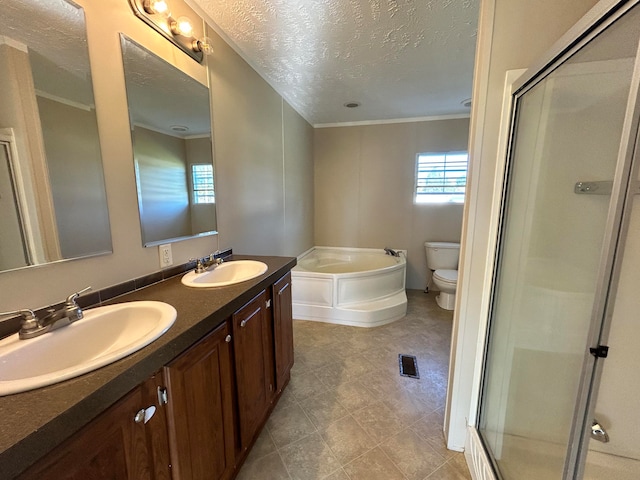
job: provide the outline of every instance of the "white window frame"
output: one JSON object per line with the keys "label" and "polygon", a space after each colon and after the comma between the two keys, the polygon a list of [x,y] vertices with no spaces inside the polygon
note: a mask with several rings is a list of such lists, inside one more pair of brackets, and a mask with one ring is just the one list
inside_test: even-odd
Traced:
{"label": "white window frame", "polygon": [[[215,194],[213,174],[213,165],[205,163],[201,163],[199,164],[191,164],[190,168],[192,189],[192,200],[194,205],[215,204]],[[202,165],[211,169],[212,184],[210,189],[204,188],[197,189],[196,174],[196,167],[201,167]]]}
{"label": "white window frame", "polygon": [[[468,171],[468,151],[449,151],[447,152],[421,152],[416,155],[414,189],[414,204],[421,205],[450,203],[459,204],[464,203]],[[427,185],[425,181],[425,176],[420,174],[425,172],[425,162],[421,162],[422,157],[444,157],[443,159],[434,163],[431,172],[442,175],[441,179],[435,178]],[[449,157],[458,157],[463,155],[466,157],[463,168],[459,159],[453,159],[449,160]],[[459,183],[460,178],[464,178],[464,184]],[[425,192],[428,187],[431,191]]]}

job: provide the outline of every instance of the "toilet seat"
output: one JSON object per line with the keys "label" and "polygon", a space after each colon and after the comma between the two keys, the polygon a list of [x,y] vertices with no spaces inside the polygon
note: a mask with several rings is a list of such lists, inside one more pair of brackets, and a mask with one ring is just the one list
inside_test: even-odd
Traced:
{"label": "toilet seat", "polygon": [[458,274],[458,270],[440,269],[433,272],[433,279],[441,282],[445,284],[453,285],[457,285]]}

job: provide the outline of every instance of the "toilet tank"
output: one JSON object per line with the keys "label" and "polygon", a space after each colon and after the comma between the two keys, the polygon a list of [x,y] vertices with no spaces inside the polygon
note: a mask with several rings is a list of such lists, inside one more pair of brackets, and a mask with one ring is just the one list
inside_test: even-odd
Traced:
{"label": "toilet tank", "polygon": [[458,268],[458,264],[460,245],[459,243],[443,242],[425,242],[425,246],[427,261],[427,265],[430,270],[446,269],[450,269],[454,270]]}

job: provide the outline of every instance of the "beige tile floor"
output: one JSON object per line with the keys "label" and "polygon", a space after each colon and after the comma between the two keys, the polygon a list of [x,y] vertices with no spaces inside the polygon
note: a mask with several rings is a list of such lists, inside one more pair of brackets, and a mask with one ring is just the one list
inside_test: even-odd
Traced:
{"label": "beige tile floor", "polygon": [[[462,480],[471,478],[463,454],[446,450],[442,432],[451,332],[452,314],[437,307],[434,295],[413,290],[408,292],[408,312],[405,318],[386,326],[369,329],[333,325],[318,322],[294,321],[295,364],[290,382],[238,476],[238,480]],[[417,356],[420,380],[400,376],[398,371],[398,353]]]}

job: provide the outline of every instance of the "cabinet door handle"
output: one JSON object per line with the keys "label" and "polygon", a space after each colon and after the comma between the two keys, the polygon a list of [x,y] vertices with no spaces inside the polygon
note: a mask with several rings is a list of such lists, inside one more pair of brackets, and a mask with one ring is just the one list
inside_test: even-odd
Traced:
{"label": "cabinet door handle", "polygon": [[145,409],[140,409],[136,414],[134,417],[134,422],[137,423],[142,423],[144,420],[145,413]]}
{"label": "cabinet door handle", "polygon": [[157,386],[157,391],[158,401],[159,405],[166,405],[168,402],[168,395],[166,387]]}
{"label": "cabinet door handle", "polygon": [[156,411],[156,407],[152,405],[145,409],[144,408],[139,410],[134,417],[134,422],[138,424],[142,423],[146,424],[154,415]]}
{"label": "cabinet door handle", "polygon": [[250,316],[249,318],[247,318],[241,321],[240,326],[241,327],[245,327],[248,322],[251,318]]}
{"label": "cabinet door handle", "polygon": [[225,338],[225,342],[228,343],[230,343],[232,338],[231,335],[227,335]]}

